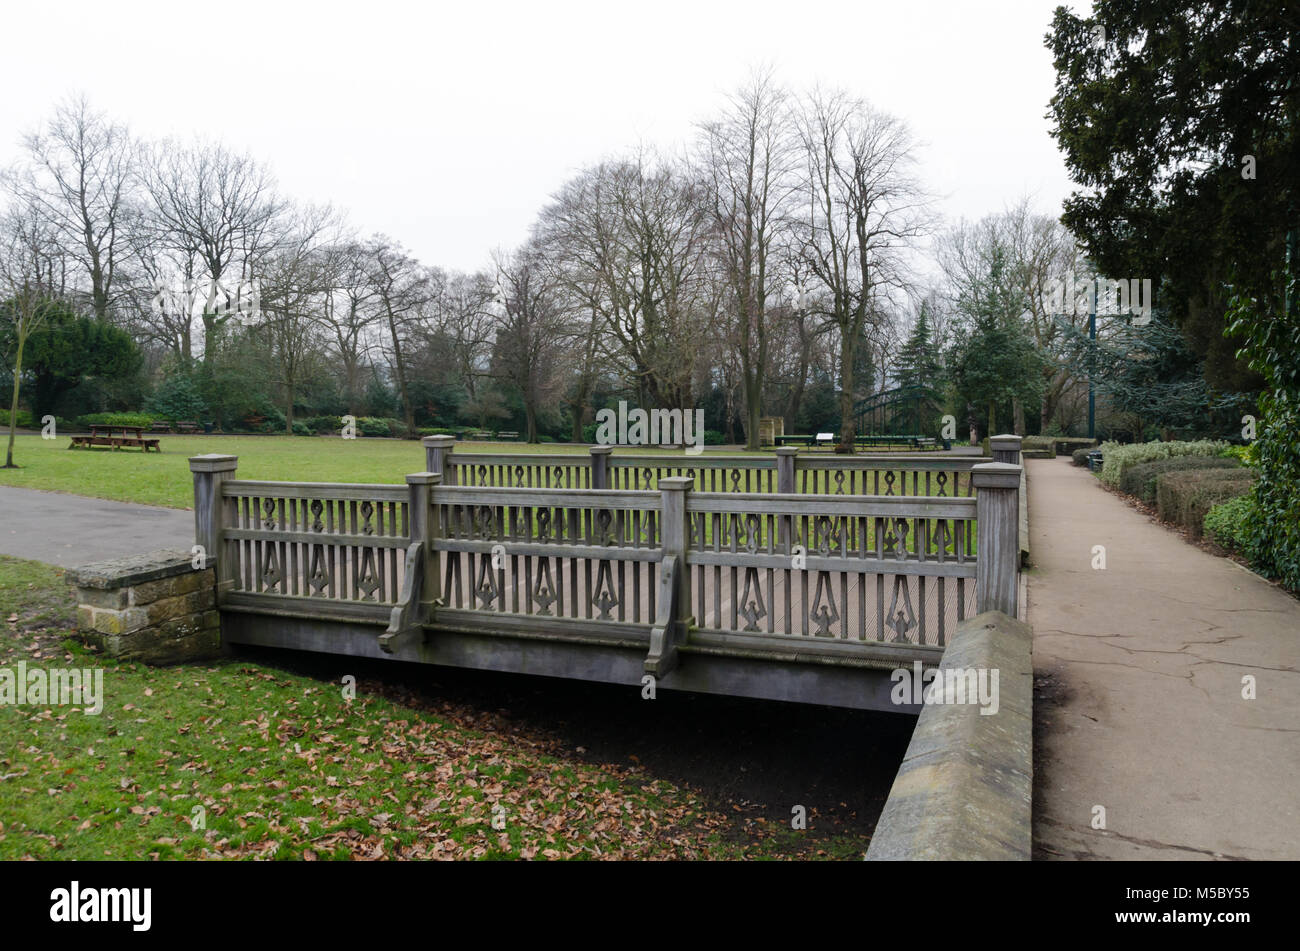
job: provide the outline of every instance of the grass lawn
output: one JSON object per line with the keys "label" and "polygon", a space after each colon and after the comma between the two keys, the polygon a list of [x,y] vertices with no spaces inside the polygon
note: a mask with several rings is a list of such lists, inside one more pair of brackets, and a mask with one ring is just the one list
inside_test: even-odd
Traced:
{"label": "grass lawn", "polygon": [[[363,438],[354,440],[326,437],[248,436],[161,436],[162,452],[145,454],[134,450],[69,450],[66,436],[47,441],[36,435],[17,436],[14,457],[21,469],[0,469],[0,485],[67,492],[81,495],[178,508],[193,507],[193,484],[187,461],[191,456],[206,453],[232,454],[239,457],[238,477],[249,480],[402,484],[406,474],[425,469],[425,453],[419,441]],[[563,453],[587,458],[588,447],[565,444],[530,445],[517,443],[457,442],[456,452],[530,454]],[[656,449],[619,449],[619,456],[663,453]],[[747,455],[710,446],[708,455]],[[693,457],[682,455],[687,466]]]}
{"label": "grass lawn", "polygon": [[762,858],[805,857],[861,858],[868,841],[861,833],[812,838],[775,824],[741,832],[731,812],[685,788],[630,768],[586,763],[533,736],[472,728],[466,721],[483,722],[482,711],[444,711],[381,683],[362,678],[351,701],[339,684],[238,659],[168,669],[117,663],[90,652],[71,634],[73,606],[59,568],[0,556],[0,668],[16,671],[17,665],[103,669],[105,701],[97,717],[66,706],[0,705],[0,859],[207,858]]}

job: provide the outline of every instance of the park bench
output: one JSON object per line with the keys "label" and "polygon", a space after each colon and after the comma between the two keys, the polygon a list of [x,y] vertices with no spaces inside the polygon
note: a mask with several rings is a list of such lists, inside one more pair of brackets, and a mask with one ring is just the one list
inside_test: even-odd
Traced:
{"label": "park bench", "polygon": [[830,433],[819,433],[815,435],[779,435],[774,437],[775,442],[780,446],[791,445],[797,445],[810,447],[830,445],[834,442],[834,435]]}
{"label": "park bench", "polygon": [[[937,449],[939,444],[935,438],[916,435],[874,435],[860,434],[855,437],[855,447],[859,449],[872,448],[891,448],[902,447],[920,450],[930,450]],[[834,434],[826,433],[819,433],[815,435],[775,435],[774,442],[779,446],[794,445],[812,448],[825,448],[835,444],[838,440]]]}
{"label": "park bench", "polygon": [[491,433],[483,430],[470,430],[463,433],[463,438],[467,440],[489,440],[493,437]]}
{"label": "park bench", "polygon": [[175,424],[179,433],[196,433],[202,430],[199,423],[195,421],[179,421]]}
{"label": "park bench", "polygon": [[138,448],[146,452],[151,449],[156,452],[160,452],[160,439],[144,436],[144,427],[128,426],[90,426],[90,434],[72,436],[69,448],[109,448],[115,450],[126,448]]}
{"label": "park bench", "polygon": [[497,434],[497,438],[500,440],[509,441],[517,441],[519,438],[519,433],[511,431],[502,431]]}
{"label": "park bench", "polygon": [[172,428],[171,423],[164,421],[156,421],[151,424],[150,431],[156,433],[172,433]]}

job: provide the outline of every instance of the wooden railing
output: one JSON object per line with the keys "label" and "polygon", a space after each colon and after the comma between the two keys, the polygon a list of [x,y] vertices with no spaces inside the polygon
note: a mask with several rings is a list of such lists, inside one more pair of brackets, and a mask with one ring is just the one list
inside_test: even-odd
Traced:
{"label": "wooden railing", "polygon": [[948,631],[970,614],[992,609],[1016,616],[1019,465],[983,463],[968,470],[975,498],[768,492],[695,492],[696,476],[656,476],[656,490],[443,485],[439,472],[415,473],[401,486],[236,481],[234,456],[194,457],[196,538],[206,557],[216,557],[220,608],[231,610],[386,624],[379,646],[389,653],[441,630],[646,646],[646,671],[662,675],[677,665],[682,651],[727,651],[772,659],[852,662],[887,645],[943,647]]}
{"label": "wooden railing", "polygon": [[657,492],[606,493],[587,490],[542,489],[538,490],[435,486],[432,495],[435,523],[431,548],[441,558],[442,600],[447,608],[543,617],[646,623],[655,613],[655,572],[662,555]]}
{"label": "wooden railing", "polygon": [[406,573],[405,562],[411,541],[410,499],[406,487],[394,485],[287,483],[230,480],[222,482],[220,495],[221,539],[215,555],[224,570],[226,604],[247,603],[246,596],[273,597],[279,607],[329,602],[375,607],[376,616],[383,615],[400,600]]}
{"label": "wooden railing", "polygon": [[453,436],[424,437],[427,470],[442,475],[444,485],[471,485],[480,487],[613,489],[627,491],[655,490],[663,478],[689,478],[695,491],[707,492],[962,497],[973,496],[970,469],[984,460],[979,457],[919,455],[892,453],[833,456],[803,453],[785,446],[771,454],[730,456],[657,453],[619,455],[611,446],[591,446],[586,456],[571,454],[494,454],[456,452]]}
{"label": "wooden railing", "polygon": [[690,493],[686,501],[691,543],[684,559],[691,570],[696,624],[702,630],[902,643],[944,645],[946,632],[974,609],[976,558],[967,541],[977,513],[974,499],[927,499],[896,497],[763,496]]}

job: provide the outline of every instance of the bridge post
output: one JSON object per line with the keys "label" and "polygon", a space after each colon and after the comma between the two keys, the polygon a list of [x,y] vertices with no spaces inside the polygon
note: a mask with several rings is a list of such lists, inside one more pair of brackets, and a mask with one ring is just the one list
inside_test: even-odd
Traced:
{"label": "bridge post", "polygon": [[776,456],[777,478],[777,493],[792,494],[797,492],[795,474],[797,447],[780,447],[775,450]]}
{"label": "bridge post", "polygon": [[658,484],[661,494],[660,540],[664,558],[660,566],[658,615],[651,633],[650,649],[644,667],[646,672],[655,676],[663,676],[676,667],[678,660],[677,647],[685,638],[694,618],[690,615],[691,595],[691,575],[685,559],[689,543],[689,529],[686,502],[694,480],[687,477],[660,478]]}
{"label": "bridge post", "polygon": [[990,449],[993,462],[1021,465],[1021,455],[1022,437],[1018,435],[1004,434],[990,437]]}
{"label": "bridge post", "polygon": [[426,456],[426,473],[436,473],[442,476],[442,484],[451,485],[457,484],[455,469],[447,465],[447,458],[453,450],[455,438],[449,435],[434,435],[423,437],[422,442],[425,448]]}
{"label": "bridge post", "polygon": [[1021,466],[1008,463],[994,462],[972,466],[972,483],[976,491],[977,557],[977,598],[976,613],[999,611],[1011,617],[1018,617],[1018,568],[1020,557],[1019,534],[1019,494]]}
{"label": "bridge post", "polygon": [[222,486],[225,481],[234,479],[237,466],[237,455],[206,454],[190,457],[189,462],[193,475],[195,526],[195,544],[201,547],[205,566],[211,566],[215,559],[218,596],[230,587],[233,577],[233,567],[220,555],[223,524]]}
{"label": "bridge post", "polygon": [[609,468],[608,463],[613,447],[606,445],[594,445],[589,447],[590,459],[590,488],[604,490],[610,488],[609,481]]}
{"label": "bridge post", "polygon": [[430,471],[421,473],[409,474],[405,477],[410,491],[409,510],[410,542],[421,542],[423,550],[423,569],[421,581],[421,620],[429,619],[431,606],[441,598],[440,584],[441,579],[439,554],[434,545],[437,532],[437,521],[432,512],[432,490],[443,482],[443,474]]}

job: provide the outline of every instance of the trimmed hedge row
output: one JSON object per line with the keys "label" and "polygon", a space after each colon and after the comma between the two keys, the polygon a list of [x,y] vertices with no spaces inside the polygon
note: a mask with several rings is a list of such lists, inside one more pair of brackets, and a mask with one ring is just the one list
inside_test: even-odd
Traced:
{"label": "trimmed hedge row", "polygon": [[1215,456],[1229,446],[1224,441],[1199,440],[1195,441],[1158,441],[1127,445],[1109,441],[1101,445],[1104,462],[1100,477],[1105,484],[1118,487],[1123,471],[1131,466],[1160,459],[1182,456]]}
{"label": "trimmed hedge row", "polygon": [[157,420],[165,418],[156,414],[141,412],[137,413],[127,412],[104,412],[88,414],[78,417],[75,422],[78,428],[84,429],[94,426],[125,426],[149,428]]}
{"label": "trimmed hedge row", "polygon": [[1196,470],[1239,469],[1241,464],[1235,459],[1216,456],[1182,456],[1148,462],[1129,467],[1123,471],[1119,486],[1122,491],[1139,498],[1148,503],[1154,502],[1156,498],[1156,481],[1158,476],[1171,472]]}
{"label": "trimmed hedge row", "polygon": [[1057,454],[1061,455],[1072,454],[1079,449],[1089,450],[1097,447],[1097,440],[1089,437],[1059,437],[1051,437]]}
{"label": "trimmed hedge row", "polygon": [[1250,493],[1256,478],[1255,472],[1248,469],[1205,469],[1197,471],[1167,472],[1156,477],[1156,501],[1159,518],[1185,528],[1191,537],[1199,538],[1202,532],[1206,515],[1213,506]]}
{"label": "trimmed hedge row", "polygon": [[1021,445],[1022,454],[1035,453],[1027,458],[1054,458],[1056,454],[1056,438],[1049,436],[1024,436]]}

